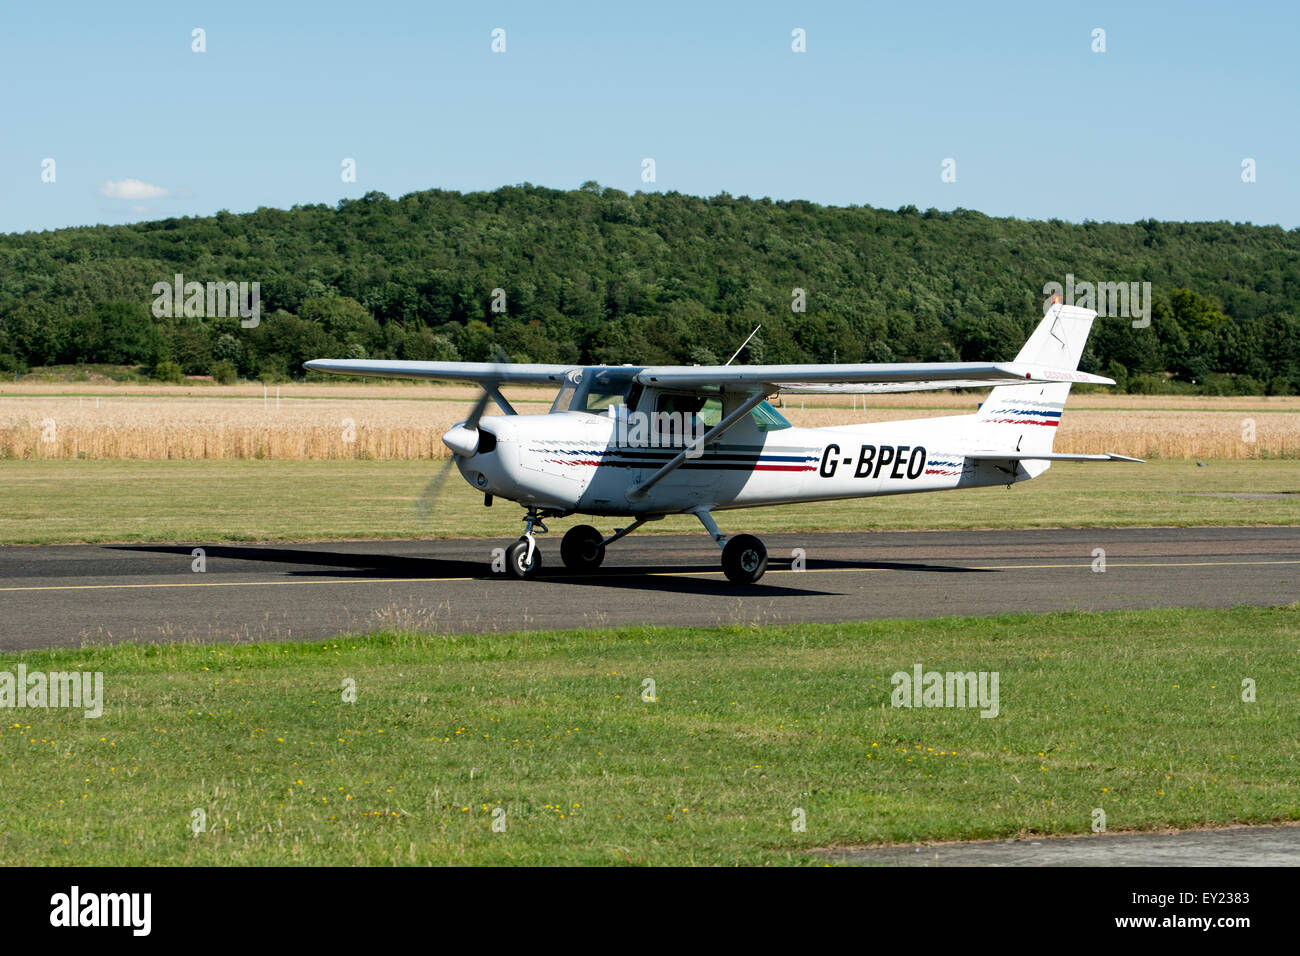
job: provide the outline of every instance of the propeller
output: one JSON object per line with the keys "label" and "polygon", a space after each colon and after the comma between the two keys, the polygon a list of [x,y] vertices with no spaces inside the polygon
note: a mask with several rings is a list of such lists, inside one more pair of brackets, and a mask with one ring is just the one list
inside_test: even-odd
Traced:
{"label": "propeller", "polygon": [[426,486],[415,503],[414,507],[417,518],[421,523],[427,522],[431,514],[432,504],[437,500],[449,470],[454,462],[454,456],[447,459],[444,465],[436,471],[434,476]]}
{"label": "propeller", "polygon": [[433,506],[437,501],[450,470],[458,457],[468,457],[476,453],[479,441],[478,423],[482,417],[491,398],[489,393],[485,388],[465,420],[456,424],[442,436],[442,440],[452,453],[443,466],[436,472],[415,503],[416,516],[423,523],[429,519]]}
{"label": "propeller", "polygon": [[[492,396],[485,387],[466,419],[456,424],[440,437],[452,453],[443,466],[436,472],[415,503],[415,512],[421,523],[428,520],[451,468],[458,457],[468,457],[477,453],[480,436],[478,425]],[[491,359],[494,368],[498,368],[510,362],[509,356],[501,346],[495,344]]]}
{"label": "propeller", "polygon": [[469,457],[476,453],[479,441],[478,423],[484,412],[491,395],[485,390],[473,407],[469,416],[462,422],[455,425],[442,435],[442,442],[456,455]]}

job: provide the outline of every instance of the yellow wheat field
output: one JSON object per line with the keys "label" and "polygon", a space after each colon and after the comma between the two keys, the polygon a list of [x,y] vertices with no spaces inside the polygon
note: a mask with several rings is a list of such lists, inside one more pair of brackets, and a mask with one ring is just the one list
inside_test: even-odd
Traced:
{"label": "yellow wheat field", "polygon": [[[468,387],[358,386],[283,386],[280,396],[252,385],[232,389],[190,388],[93,387],[71,395],[69,385],[0,388],[0,458],[205,459],[422,459],[447,457],[439,435],[466,414],[477,393]],[[1300,398],[1213,398],[1091,394],[1074,396],[1067,407],[1055,446],[1056,451],[1084,453],[1114,452],[1146,458],[1203,458],[1300,457]],[[864,410],[862,397],[786,396],[781,410],[795,425],[818,426],[927,417],[973,411],[981,396],[944,393],[869,397]],[[549,391],[519,388],[508,395],[523,412],[543,411],[552,397]]]}

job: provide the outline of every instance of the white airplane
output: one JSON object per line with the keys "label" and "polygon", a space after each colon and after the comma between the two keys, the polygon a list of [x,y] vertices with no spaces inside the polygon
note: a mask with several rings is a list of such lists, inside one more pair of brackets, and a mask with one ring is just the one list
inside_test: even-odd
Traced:
{"label": "white airplane", "polygon": [[[1114,384],[1113,380],[1076,370],[1096,312],[1056,303],[1050,309],[1013,362],[631,367],[323,359],[306,362],[306,368],[339,374],[475,382],[484,390],[469,416],[441,436],[462,476],[491,503],[494,496],[516,501],[526,509],[525,532],[506,552],[507,568],[518,578],[533,577],[543,562],[534,535],[547,530],[542,519],[576,514],[631,517],[631,523],[607,535],[586,524],[571,528],[562,538],[561,557],[570,570],[589,572],[601,565],[607,547],[647,522],[682,513],[695,515],[722,551],[722,568],[732,583],[754,583],[765,573],[768,555],[762,541],[748,534],[725,537],[711,516],[718,510],[1009,484],[1037,477],[1055,461],[1140,461],[1115,454],[1053,454],[1051,445],[1072,383]],[[992,391],[974,414],[818,428],[793,427],[766,399],[780,392],[881,393],[992,386]],[[499,391],[504,384],[558,384],[559,391],[548,413],[519,415]],[[505,414],[483,415],[490,398]]]}

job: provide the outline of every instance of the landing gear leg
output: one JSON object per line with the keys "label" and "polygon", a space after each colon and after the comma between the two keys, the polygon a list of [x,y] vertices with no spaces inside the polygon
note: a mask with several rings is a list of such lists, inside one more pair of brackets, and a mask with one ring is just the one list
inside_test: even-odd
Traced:
{"label": "landing gear leg", "polygon": [[726,536],[722,534],[715,521],[713,520],[709,511],[703,509],[692,512],[702,524],[717,545],[722,549],[725,545],[727,540]]}
{"label": "landing gear leg", "polygon": [[751,535],[738,535],[729,539],[722,534],[707,510],[699,510],[694,513],[718,546],[722,548],[722,564],[725,575],[735,584],[751,584],[763,577],[767,564],[767,550],[759,539]]}

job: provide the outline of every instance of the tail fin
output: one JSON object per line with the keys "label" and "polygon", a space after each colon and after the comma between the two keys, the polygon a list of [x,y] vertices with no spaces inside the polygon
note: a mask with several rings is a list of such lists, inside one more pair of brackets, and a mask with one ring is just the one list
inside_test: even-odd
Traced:
{"label": "tail fin", "polygon": [[1048,311],[1017,356],[1015,361],[1061,369],[1074,370],[1078,367],[1096,312],[1092,310],[1056,303]]}
{"label": "tail fin", "polygon": [[[1020,453],[1051,452],[1054,438],[1070,389],[1069,383],[997,386],[992,390],[976,415],[980,427],[979,444],[991,451],[1002,450]],[[1054,368],[1076,370],[1097,312],[1057,303],[1048,311],[1017,356],[1015,361]]]}

